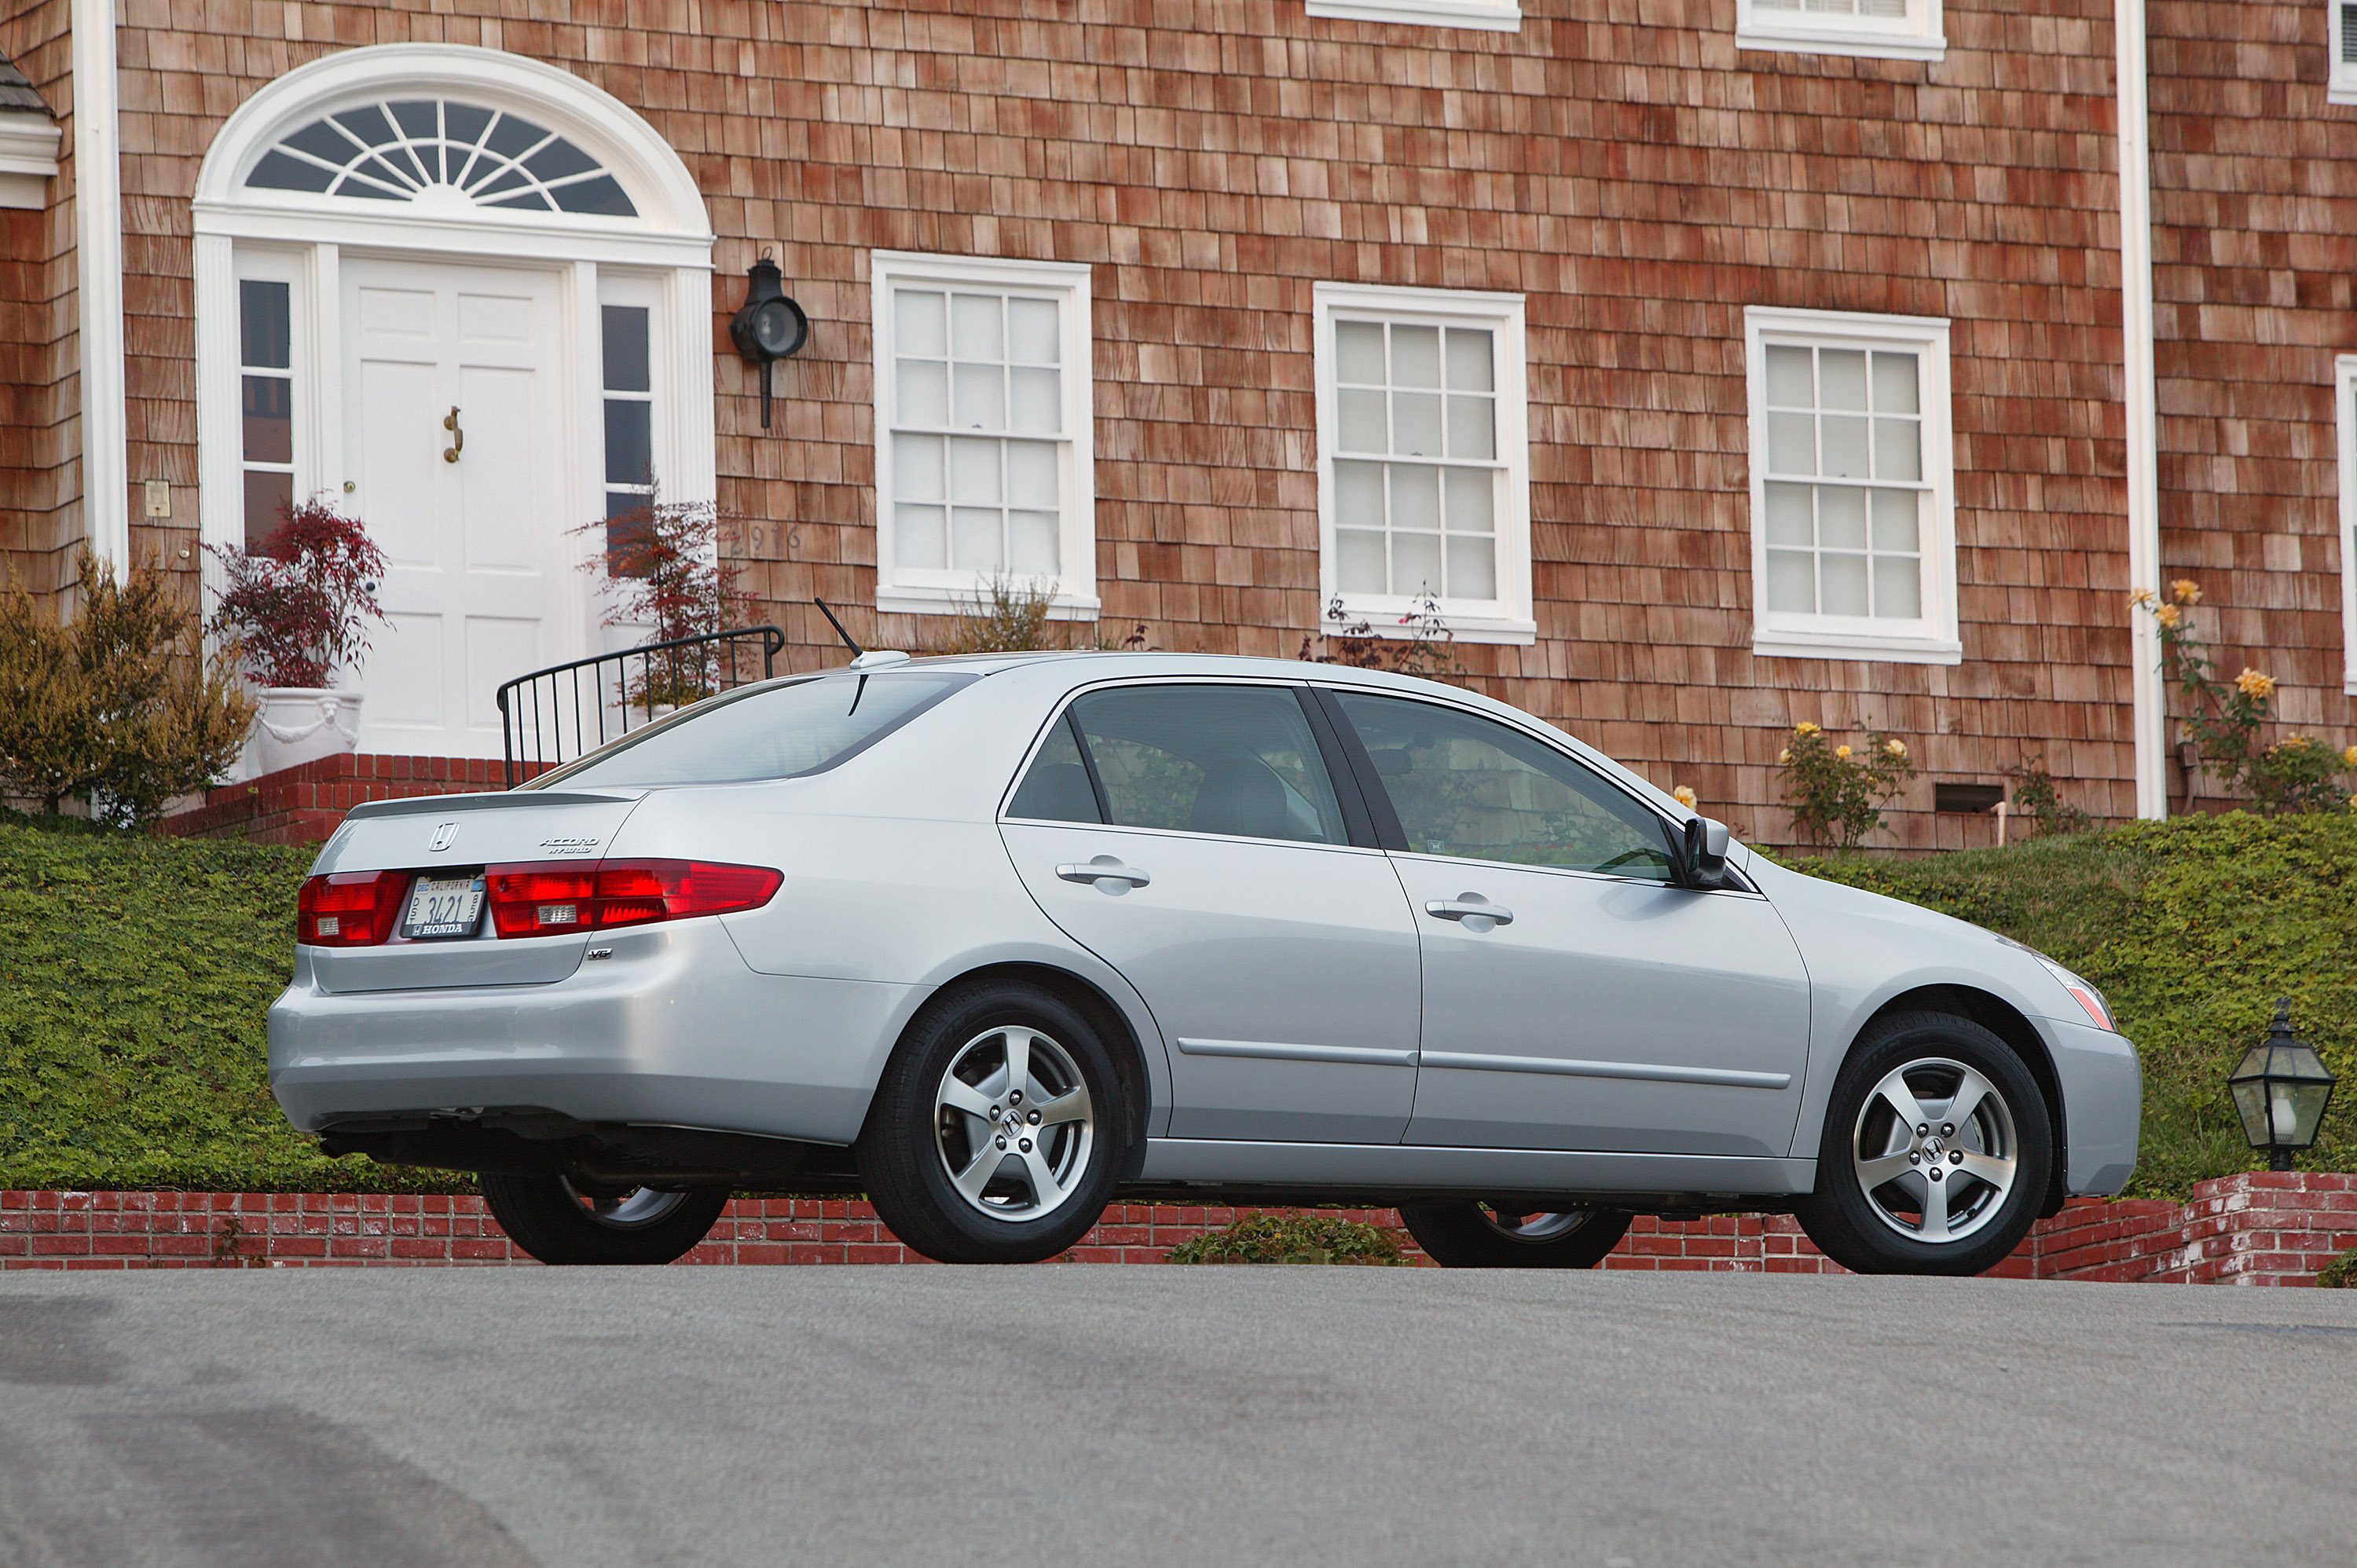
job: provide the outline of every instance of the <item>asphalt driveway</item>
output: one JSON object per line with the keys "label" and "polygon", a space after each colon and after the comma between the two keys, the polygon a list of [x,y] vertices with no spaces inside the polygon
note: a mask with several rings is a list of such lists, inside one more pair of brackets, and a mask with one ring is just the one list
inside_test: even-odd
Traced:
{"label": "asphalt driveway", "polygon": [[393,1568],[704,1564],[1552,1563],[2347,1563],[2357,1531],[2357,1293],[1681,1274],[1046,1266],[1027,1269],[216,1272],[0,1279],[0,1565]]}

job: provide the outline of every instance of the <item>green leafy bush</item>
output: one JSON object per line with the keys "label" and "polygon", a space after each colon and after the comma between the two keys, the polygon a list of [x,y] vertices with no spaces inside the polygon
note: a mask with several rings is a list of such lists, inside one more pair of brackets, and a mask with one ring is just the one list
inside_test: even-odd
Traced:
{"label": "green leafy bush", "polygon": [[2324,1288],[2357,1288],[2357,1249],[2352,1249],[2337,1257],[2319,1273],[2315,1282],[2317,1286]]}
{"label": "green leafy bush", "polygon": [[1794,727],[1790,742],[1779,755],[1780,779],[1792,806],[1794,829],[1813,843],[1850,849],[1884,824],[1880,808],[1899,793],[1917,771],[1905,743],[1866,725],[1861,750],[1833,742],[1825,731],[1813,722],[1803,722]]}
{"label": "green leafy bush", "polygon": [[1254,1213],[1222,1229],[1173,1249],[1164,1260],[1171,1263],[1279,1263],[1402,1265],[1407,1262],[1394,1234],[1383,1229],[1330,1214]]}

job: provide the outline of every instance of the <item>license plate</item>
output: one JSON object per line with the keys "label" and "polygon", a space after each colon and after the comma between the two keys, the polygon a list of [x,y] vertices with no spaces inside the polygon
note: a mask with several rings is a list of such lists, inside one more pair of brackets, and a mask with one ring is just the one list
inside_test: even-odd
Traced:
{"label": "license plate", "polygon": [[485,884],[481,877],[419,878],[414,882],[401,933],[411,940],[469,937],[477,930],[485,897]]}

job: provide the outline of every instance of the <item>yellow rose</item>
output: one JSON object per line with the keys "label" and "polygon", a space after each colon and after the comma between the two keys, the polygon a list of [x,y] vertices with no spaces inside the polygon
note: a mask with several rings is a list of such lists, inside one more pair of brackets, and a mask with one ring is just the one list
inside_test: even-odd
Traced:
{"label": "yellow rose", "polygon": [[2344,764],[2352,768],[2357,768],[2357,746],[2352,746],[2344,750],[2341,757]]}
{"label": "yellow rose", "polygon": [[2241,693],[2255,701],[2266,701],[2271,698],[2276,685],[2273,677],[2247,667],[2236,677],[2234,684]]}
{"label": "yellow rose", "polygon": [[2287,737],[2282,744],[2283,749],[2297,749],[2305,750],[2311,743],[2309,736],[2296,734]]}
{"label": "yellow rose", "polygon": [[1781,749],[1777,759],[1780,765],[1790,765],[1792,755],[1790,748]]}
{"label": "yellow rose", "polygon": [[1803,736],[1812,736],[1820,733],[1821,726],[1813,722],[1803,721],[1795,726],[1795,734]]}
{"label": "yellow rose", "polygon": [[2162,627],[2172,629],[2180,624],[2183,616],[2178,606],[2172,605],[2161,605],[2154,613],[2156,618]]}
{"label": "yellow rose", "polygon": [[1886,749],[1893,757],[1903,758],[1908,755],[1908,749],[1902,741],[1892,737],[1886,742]]}
{"label": "yellow rose", "polygon": [[1690,786],[1679,785],[1673,791],[1674,796],[1680,803],[1690,811],[1697,810],[1698,798],[1695,792]]}
{"label": "yellow rose", "polygon": [[2179,605],[2189,606],[2198,604],[2202,596],[2201,590],[2193,580],[2180,579],[2171,583],[2172,596]]}
{"label": "yellow rose", "polygon": [[2142,607],[2152,604],[2156,596],[2153,590],[2147,588],[2136,588],[2129,596],[2129,602],[2133,607]]}
{"label": "yellow rose", "polygon": [[1847,760],[1852,755],[1852,749],[1847,744],[1837,746],[1835,754],[1839,759]]}

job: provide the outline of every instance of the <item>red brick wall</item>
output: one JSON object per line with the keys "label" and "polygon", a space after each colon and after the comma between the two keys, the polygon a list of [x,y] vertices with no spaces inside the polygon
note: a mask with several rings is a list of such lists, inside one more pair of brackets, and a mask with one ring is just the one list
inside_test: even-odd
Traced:
{"label": "red brick wall", "polygon": [[[202,806],[163,819],[161,832],[178,836],[236,837],[278,844],[318,843],[329,837],[350,810],[362,801],[504,789],[504,768],[499,760],[342,754],[210,789]],[[536,764],[519,769],[519,779],[530,778],[543,769]]]}
{"label": "red brick wall", "polygon": [[[2125,590],[2107,0],[1961,0],[1946,8],[1949,58],[1938,65],[1735,51],[1732,0],[1663,0],[1635,12],[1598,0],[1538,0],[1519,35],[1311,20],[1293,0],[1085,0],[1045,12],[1020,0],[938,0],[845,6],[805,0],[659,0],[535,11],[501,0],[183,6],[129,0],[122,33],[134,474],[194,478],[187,195],[220,121],[261,83],[334,48],[411,38],[490,45],[558,62],[639,107],[697,173],[718,230],[716,331],[759,247],[771,244],[816,327],[809,349],[780,369],[778,428],[759,433],[751,376],[723,343],[718,362],[721,495],[749,518],[750,580],[809,660],[834,650],[808,598],[872,604],[874,534],[866,252],[878,246],[1093,263],[1100,570],[1110,625],[1144,621],[1160,647],[1289,654],[1318,617],[1309,323],[1312,284],[1328,279],[1518,290],[1529,296],[1538,647],[1475,651],[1495,691],[1574,728],[1769,841],[1787,835],[1770,770],[1785,725],[1874,720],[1912,739],[1931,775],[1982,779],[2035,750],[2098,812],[2128,811]],[[1751,658],[1741,316],[1751,303],[1951,317],[1966,663],[1960,670]],[[1908,843],[1985,838],[1987,824],[1929,817],[1929,776],[1906,797]],[[901,621],[880,636],[917,642],[924,628]]]}
{"label": "red brick wall", "polygon": [[[436,1196],[23,1192],[0,1192],[0,1269],[526,1263],[474,1197]],[[2357,1245],[2357,1177],[2330,1173],[2253,1174],[2199,1184],[2192,1204],[2079,1199],[2037,1227],[2014,1256],[1990,1273],[1996,1277],[2304,1285],[2331,1259]],[[819,1264],[919,1262],[861,1201],[736,1199],[687,1263]],[[1787,1217],[1720,1216],[1684,1224],[1641,1217],[1603,1266],[1614,1269],[1839,1273]],[[1158,1263],[1169,1250],[1250,1212],[1228,1208],[1115,1204],[1066,1262]],[[1343,1217],[1395,1229],[1394,1211],[1353,1210]],[[1401,1231],[1412,1259],[1423,1256]]]}

